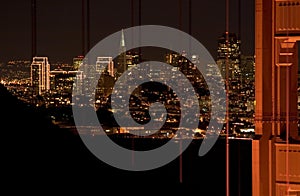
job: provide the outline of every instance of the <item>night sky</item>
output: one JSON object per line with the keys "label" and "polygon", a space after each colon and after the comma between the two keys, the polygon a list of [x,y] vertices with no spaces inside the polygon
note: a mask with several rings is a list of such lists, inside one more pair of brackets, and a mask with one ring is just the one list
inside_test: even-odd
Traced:
{"label": "night sky", "polygon": [[[37,0],[37,54],[49,57],[50,63],[56,61],[71,62],[74,56],[81,55],[82,51],[82,27],[81,0]],[[0,24],[1,28],[0,32],[0,62],[4,62],[12,59],[31,59],[31,0],[10,0],[1,2],[0,19]],[[90,46],[92,47],[105,37],[124,28],[131,27],[131,7],[130,0],[90,0]],[[217,43],[217,39],[225,30],[225,0],[192,0],[192,35],[202,43],[211,53],[214,58],[216,57]],[[142,0],[142,25],[162,25],[179,28],[179,0]],[[242,53],[246,55],[254,55],[254,0],[241,0],[241,27]],[[230,0],[230,31],[238,33],[239,29],[238,14],[238,0]],[[182,30],[188,33],[188,0],[182,0]],[[134,25],[138,25],[138,0],[135,1]]]}

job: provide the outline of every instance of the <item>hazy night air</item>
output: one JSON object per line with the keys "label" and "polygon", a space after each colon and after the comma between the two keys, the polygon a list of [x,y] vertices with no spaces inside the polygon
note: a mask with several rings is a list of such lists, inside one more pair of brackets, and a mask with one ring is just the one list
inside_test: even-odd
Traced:
{"label": "hazy night air", "polygon": [[[57,61],[70,62],[74,56],[81,55],[82,41],[82,34],[81,30],[82,26],[81,0],[43,0],[37,2],[37,53],[41,56],[48,56],[51,62]],[[31,0],[18,1],[18,0],[1,2],[0,24],[1,28],[0,37],[0,62],[16,59],[31,59]],[[90,45],[91,47],[110,34],[131,26],[131,9],[130,0],[120,1],[115,0],[109,1],[104,1],[90,0]],[[225,31],[225,1],[221,0],[216,0],[212,1],[192,1],[192,35],[197,39],[210,51],[212,56],[216,58],[217,41],[218,37]],[[241,21],[238,20],[238,0],[230,0],[230,32],[239,33],[239,22],[242,41],[241,49],[244,55],[254,55],[254,1],[241,1]],[[141,21],[142,25],[162,25],[177,28],[179,23],[178,18],[179,9],[178,6],[178,1],[170,0],[162,1],[158,0],[142,1],[142,12]],[[188,1],[182,1],[182,30],[188,33]],[[138,25],[138,1],[136,1],[134,7],[134,25]]]}

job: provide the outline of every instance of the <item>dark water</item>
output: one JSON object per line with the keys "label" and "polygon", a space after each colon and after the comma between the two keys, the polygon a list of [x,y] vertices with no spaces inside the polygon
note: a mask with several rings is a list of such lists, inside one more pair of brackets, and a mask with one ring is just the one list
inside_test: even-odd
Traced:
{"label": "dark water", "polygon": [[[123,181],[130,182],[133,184],[151,184],[161,188],[170,186],[186,193],[205,195],[225,195],[226,191],[226,139],[219,139],[213,148],[205,156],[201,157],[198,156],[198,150],[203,140],[194,140],[186,150],[182,153],[182,183],[180,183],[180,157],[163,167],[151,171],[139,172],[118,171],[118,170],[112,168],[108,168],[107,172],[113,174],[114,178],[109,178],[112,183],[115,178]],[[234,196],[235,195],[252,196],[252,182],[251,155],[251,140],[230,140],[229,146],[230,150],[230,195]],[[134,141],[135,145],[143,145],[144,141]]]}
{"label": "dark water", "polygon": [[[168,164],[160,168],[148,171],[137,172],[131,171],[126,171],[115,168],[97,159],[82,146],[79,149],[75,155],[69,154],[70,158],[65,162],[72,162],[68,169],[64,169],[65,175],[63,175],[66,181],[73,181],[91,185],[91,189],[102,189],[106,190],[111,186],[124,186],[128,188],[122,189],[123,193],[141,193],[138,187],[142,187],[146,192],[150,193],[158,191],[166,191],[170,194],[175,194],[180,193],[184,195],[212,195],[225,196],[226,190],[226,139],[219,139],[212,149],[203,157],[198,157],[198,150],[203,140],[193,140],[189,147],[182,153],[182,165],[179,157]],[[252,196],[251,183],[252,170],[251,167],[251,140],[230,140],[230,196]],[[115,141],[120,145],[130,148],[134,142],[135,148],[149,148],[152,146],[157,146],[165,143],[165,141],[156,139],[136,139],[128,138]],[[182,182],[180,182],[180,164],[182,171]]]}
{"label": "dark water", "polygon": [[[79,136],[66,134],[59,136],[60,140],[55,137],[51,139],[45,137],[35,138],[36,140],[25,141],[20,144],[16,150],[12,151],[6,156],[2,155],[2,171],[4,171],[1,176],[5,183],[18,187],[24,186],[31,191],[40,189],[45,190],[52,190],[56,191],[65,190],[69,192],[76,192],[78,189],[95,192],[99,194],[108,191],[111,195],[120,191],[124,194],[135,194],[140,195],[146,193],[154,195],[162,193],[162,191],[168,195],[212,195],[225,196],[226,190],[226,178],[225,139],[219,139],[213,148],[203,157],[198,157],[198,151],[201,144],[202,140],[193,140],[189,147],[182,153],[182,182],[180,182],[180,157],[160,168],[148,171],[137,172],[121,170],[108,165],[95,157],[85,146],[82,142]],[[230,196],[251,196],[251,140],[230,140]],[[162,142],[162,140],[134,139],[118,139],[119,144],[131,146],[133,141],[136,147],[155,144]],[[9,189],[14,191],[19,189]]]}

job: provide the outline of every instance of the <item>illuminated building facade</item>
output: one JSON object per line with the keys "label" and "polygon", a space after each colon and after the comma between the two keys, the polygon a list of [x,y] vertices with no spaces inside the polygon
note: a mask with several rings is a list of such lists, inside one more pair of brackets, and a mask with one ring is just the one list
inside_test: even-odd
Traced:
{"label": "illuminated building facade", "polygon": [[140,55],[136,52],[132,52],[130,51],[126,53],[126,60],[127,68],[129,69],[139,64],[140,62]]}
{"label": "illuminated building facade", "polygon": [[78,57],[74,57],[73,60],[73,68],[74,70],[78,70],[82,63],[84,58],[84,56],[76,56]]}
{"label": "illuminated building facade", "polygon": [[228,47],[227,44],[226,39],[227,35],[225,32],[223,35],[219,37],[218,41],[217,58],[217,64],[218,64],[222,74],[223,78],[226,78],[226,64],[228,59],[229,71],[229,78],[231,81],[240,79],[241,72],[240,67],[240,61],[241,55],[240,46],[241,42],[237,37],[235,33],[229,33],[228,38]]}
{"label": "illuminated building facade", "polygon": [[50,90],[50,65],[48,61],[48,57],[33,57],[33,60],[31,64],[31,84],[33,91],[34,95],[40,95],[44,92],[48,90]]}
{"label": "illuminated building facade", "polygon": [[[226,68],[228,65],[228,69],[229,99],[229,118],[230,122],[238,120],[245,116],[245,99],[243,102],[242,91],[243,91],[242,86],[242,76],[240,64],[241,62],[240,40],[238,38],[235,33],[223,33],[218,40],[217,59],[217,63],[221,72],[222,76],[224,80],[227,78],[226,73]],[[228,44],[227,41],[227,35],[228,37]]]}
{"label": "illuminated building facade", "polygon": [[243,111],[244,111],[240,117],[241,120],[249,122],[253,125],[254,123],[255,103],[255,57],[253,56],[247,56],[241,55],[241,61],[240,65],[241,71],[241,86],[240,97],[242,105],[240,106],[244,108]]}
{"label": "illuminated building facade", "polygon": [[[51,94],[50,99],[48,104],[58,106],[66,105],[70,105],[71,103],[72,94],[74,82],[76,76],[78,71],[73,71],[53,70],[55,71],[50,71],[50,78]],[[75,87],[76,89],[76,84]]]}
{"label": "illuminated building facade", "polygon": [[122,28],[121,36],[119,52],[119,56],[117,58],[117,74],[116,72],[117,77],[121,76],[123,72],[125,72],[126,71],[128,67],[127,68],[126,57],[126,48],[125,43],[124,32]]}
{"label": "illuminated building facade", "polygon": [[96,71],[100,73],[105,72],[112,77],[114,77],[114,63],[112,57],[97,57],[96,66]]}
{"label": "illuminated building facade", "polygon": [[[117,68],[115,69],[114,74],[115,79],[117,79],[126,71],[139,64],[140,62],[140,57],[139,53],[136,52],[132,50],[133,51],[126,51],[125,39],[124,35],[124,31],[122,29],[121,35],[119,51],[119,54],[117,58],[115,59],[116,61]],[[126,85],[121,82],[120,85],[122,89],[119,93],[121,94],[124,93],[130,93],[132,92],[127,92],[126,88],[127,89]],[[125,81],[129,80],[133,80],[136,78],[128,77],[126,76],[128,75],[124,75],[125,79]],[[144,70],[139,70],[141,76],[143,74]]]}
{"label": "illuminated building facade", "polygon": [[97,57],[96,66],[96,72],[99,73],[99,78],[98,83],[96,88],[95,99],[95,104],[96,108],[98,108],[105,105],[109,99],[108,97],[111,95],[115,80],[114,75],[114,63],[112,57]]}
{"label": "illuminated building facade", "polygon": [[77,71],[69,71],[57,70],[53,70],[55,71],[50,71],[50,82],[51,90],[55,90],[57,93],[58,91],[63,92],[72,93],[72,88],[74,80],[75,76],[76,78]]}

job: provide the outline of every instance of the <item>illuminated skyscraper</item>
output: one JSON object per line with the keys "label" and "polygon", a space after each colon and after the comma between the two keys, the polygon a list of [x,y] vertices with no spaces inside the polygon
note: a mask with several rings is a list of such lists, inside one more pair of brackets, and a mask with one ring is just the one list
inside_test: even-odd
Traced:
{"label": "illuminated skyscraper", "polygon": [[223,78],[226,78],[226,66],[227,58],[228,56],[229,72],[229,79],[233,80],[234,79],[238,78],[240,75],[240,59],[241,55],[240,46],[241,42],[240,41],[234,33],[229,33],[228,38],[228,50],[227,47],[226,38],[227,34],[225,32],[223,35],[219,37],[218,42],[217,58],[217,62],[220,68]]}
{"label": "illuminated skyscraper", "polygon": [[122,29],[120,44],[119,55],[117,61],[117,66],[118,64],[117,71],[117,76],[123,75],[121,74],[127,70],[126,55],[126,48],[125,43],[124,32]]}
{"label": "illuminated skyscraper", "polygon": [[106,72],[112,77],[114,77],[114,63],[112,57],[97,57],[96,66],[96,71],[99,72]]}
{"label": "illuminated skyscraper", "polygon": [[84,57],[85,56],[76,56],[78,57],[74,57],[73,60],[73,68],[74,70],[78,70],[83,61]]}
{"label": "illuminated skyscraper", "polygon": [[[229,99],[229,119],[231,122],[235,121],[241,117],[245,111],[242,100],[241,94],[242,88],[241,84],[242,82],[240,63],[241,54],[240,47],[240,41],[234,33],[225,33],[219,37],[218,41],[217,58],[217,63],[221,72],[223,78],[225,79],[227,78],[226,73],[226,68],[228,65],[228,69]],[[227,40],[227,35],[228,37],[228,43]]]}
{"label": "illuminated skyscraper", "polygon": [[48,61],[48,57],[33,57],[33,60],[31,66],[31,84],[33,89],[33,93],[36,95],[40,95],[45,91],[50,90],[50,65]]}
{"label": "illuminated skyscraper", "polygon": [[241,103],[242,103],[241,108],[243,108],[244,114],[239,116],[241,120],[245,120],[254,124],[254,115],[255,107],[254,109],[255,99],[255,60],[254,56],[246,56],[242,55],[241,57],[241,61],[240,65],[241,69],[241,89],[240,93]]}
{"label": "illuminated skyscraper", "polygon": [[76,83],[74,83],[75,78],[79,75],[78,72],[80,71],[73,71],[53,70],[55,71],[50,71],[50,81],[51,91],[56,93],[54,95],[50,97],[49,104],[53,104],[56,106],[68,105],[71,104],[72,92],[73,91],[81,90],[77,88],[80,81],[77,77]]}
{"label": "illuminated skyscraper", "polygon": [[140,63],[140,55],[136,52],[130,52],[130,51],[126,53],[126,64],[128,69],[130,69],[130,68],[135,66]]}

